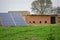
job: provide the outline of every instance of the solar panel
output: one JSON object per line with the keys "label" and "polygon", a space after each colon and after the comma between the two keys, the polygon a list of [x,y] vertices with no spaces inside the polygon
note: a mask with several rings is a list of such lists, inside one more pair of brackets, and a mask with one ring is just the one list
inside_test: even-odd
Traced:
{"label": "solar panel", "polygon": [[12,15],[17,26],[18,25],[26,25],[27,24],[22,17],[23,16],[18,13],[10,13],[10,15]]}
{"label": "solar panel", "polygon": [[23,25],[27,25],[27,24],[24,20],[20,14],[16,13],[0,13],[0,17],[2,25],[3,26],[16,26]]}

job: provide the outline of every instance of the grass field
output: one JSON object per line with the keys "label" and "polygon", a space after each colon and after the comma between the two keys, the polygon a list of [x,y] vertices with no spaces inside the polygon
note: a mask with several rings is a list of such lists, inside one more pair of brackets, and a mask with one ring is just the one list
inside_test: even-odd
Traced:
{"label": "grass field", "polygon": [[23,26],[11,27],[0,27],[0,40],[60,40],[60,26],[58,25],[43,25],[45,26],[41,25],[40,26],[34,25],[36,26]]}

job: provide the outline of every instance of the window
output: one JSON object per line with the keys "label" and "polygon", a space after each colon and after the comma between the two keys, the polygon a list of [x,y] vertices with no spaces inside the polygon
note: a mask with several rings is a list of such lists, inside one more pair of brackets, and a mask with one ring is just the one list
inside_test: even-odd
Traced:
{"label": "window", "polygon": [[41,21],[40,22],[41,24]]}
{"label": "window", "polygon": [[35,23],[35,21],[32,22]]}
{"label": "window", "polygon": [[28,22],[31,23],[31,21]]}
{"label": "window", "polygon": [[47,21],[44,22],[47,23]]}

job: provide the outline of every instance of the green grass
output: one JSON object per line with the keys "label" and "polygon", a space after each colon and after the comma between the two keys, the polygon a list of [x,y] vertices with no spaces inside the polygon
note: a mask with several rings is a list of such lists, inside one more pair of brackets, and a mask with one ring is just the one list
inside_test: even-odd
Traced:
{"label": "green grass", "polygon": [[[38,25],[33,26],[29,25],[31,26],[23,26],[11,27],[0,27],[0,40],[45,40],[50,39],[50,36],[56,40],[60,40],[60,26],[58,25],[46,25],[42,26],[44,25],[36,26]],[[52,36],[50,35],[52,32]]]}

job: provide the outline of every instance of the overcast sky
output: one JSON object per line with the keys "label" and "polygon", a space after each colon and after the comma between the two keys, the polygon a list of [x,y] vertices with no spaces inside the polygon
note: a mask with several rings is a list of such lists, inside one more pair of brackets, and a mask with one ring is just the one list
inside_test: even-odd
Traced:
{"label": "overcast sky", "polygon": [[[0,12],[6,12],[10,10],[10,11],[17,10],[17,11],[20,10],[29,10],[30,12],[31,8],[31,4],[33,0],[0,0]],[[52,0],[54,7],[59,6],[60,6],[60,0]]]}

